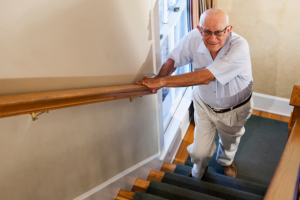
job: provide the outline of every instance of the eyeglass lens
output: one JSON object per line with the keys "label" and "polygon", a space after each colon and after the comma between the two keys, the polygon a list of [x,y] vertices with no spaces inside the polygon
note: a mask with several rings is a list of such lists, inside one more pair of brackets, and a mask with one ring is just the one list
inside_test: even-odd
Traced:
{"label": "eyeglass lens", "polygon": [[223,30],[221,31],[213,31],[215,32],[209,31],[207,30],[203,31],[203,34],[205,37],[210,36],[213,34],[218,37],[222,37],[226,31],[227,27]]}

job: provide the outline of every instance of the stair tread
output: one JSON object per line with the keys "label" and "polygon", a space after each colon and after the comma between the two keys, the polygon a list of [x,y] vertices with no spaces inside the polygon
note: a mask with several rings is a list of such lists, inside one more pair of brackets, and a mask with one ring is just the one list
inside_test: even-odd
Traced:
{"label": "stair tread", "polygon": [[151,182],[140,179],[136,179],[136,181],[132,189],[132,192],[138,191],[143,192],[145,192],[147,189],[150,183]]}
{"label": "stair tread", "polygon": [[[206,172],[208,173],[205,173],[201,180],[204,181],[220,185],[247,192],[259,195],[264,196],[267,190],[267,186],[265,185],[260,184],[240,179],[230,177],[220,174],[210,172]],[[175,173],[185,176],[192,168],[192,167],[187,166],[178,164],[174,172]]]}
{"label": "stair tread", "polygon": [[263,196],[258,195],[247,192],[242,191],[235,189],[212,183],[198,180],[199,179],[191,178],[177,174],[168,172],[166,172],[162,180],[162,182],[193,191],[198,192],[209,195],[221,198],[233,200],[259,200],[263,199]]}
{"label": "stair tread", "polygon": [[[214,152],[213,157],[209,162],[208,167],[208,171],[221,174],[224,174],[224,171],[223,166],[218,163],[217,162],[215,158],[216,158],[216,152],[215,154]],[[183,165],[187,165],[188,166],[193,167],[193,163],[194,164],[191,160],[191,159],[190,155]],[[180,162],[179,164],[181,164]]]}
{"label": "stair tread", "polygon": [[151,181],[147,190],[146,193],[150,194],[164,198],[174,200],[200,200],[198,199],[205,200],[219,200],[224,198],[219,198],[200,193],[183,188],[168,184],[160,182],[155,181]]}
{"label": "stair tread", "polygon": [[147,181],[152,181],[152,180],[160,182],[162,179],[165,173],[165,172],[153,170],[152,169],[147,179]]}
{"label": "stair tread", "polygon": [[168,172],[166,171],[170,172],[174,172],[175,168],[176,168],[176,164],[173,164],[164,162],[162,167],[160,171],[164,172]]}
{"label": "stair tread", "polygon": [[134,192],[127,191],[122,189],[120,189],[120,190],[117,197],[116,196],[116,200],[131,200],[133,198],[134,194]]}
{"label": "stair tread", "polygon": [[138,191],[136,192],[135,192],[133,197],[132,200],[166,200],[168,199],[164,198],[150,194],[146,193],[143,193]]}

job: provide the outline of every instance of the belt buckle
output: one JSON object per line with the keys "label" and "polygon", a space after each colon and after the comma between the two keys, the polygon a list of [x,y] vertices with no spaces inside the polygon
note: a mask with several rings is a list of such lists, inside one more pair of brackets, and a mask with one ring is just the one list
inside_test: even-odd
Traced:
{"label": "belt buckle", "polygon": [[222,112],[222,109],[218,109],[210,108],[215,112]]}

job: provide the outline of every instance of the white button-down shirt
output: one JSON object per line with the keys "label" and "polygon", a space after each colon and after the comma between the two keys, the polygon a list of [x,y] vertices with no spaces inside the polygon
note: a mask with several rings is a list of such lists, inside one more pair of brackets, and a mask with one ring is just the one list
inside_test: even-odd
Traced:
{"label": "white button-down shirt", "polygon": [[248,43],[245,39],[233,32],[228,36],[224,45],[218,53],[217,57],[213,60],[209,51],[204,44],[203,39],[198,29],[194,29],[189,33],[179,42],[167,57],[175,61],[175,68],[180,67],[193,62],[193,70],[200,70],[207,69],[214,75],[216,79],[212,81],[207,85],[198,85],[198,93],[200,97],[205,103],[214,108],[221,108],[221,109],[233,107],[247,99],[251,93],[253,84],[250,55]]}

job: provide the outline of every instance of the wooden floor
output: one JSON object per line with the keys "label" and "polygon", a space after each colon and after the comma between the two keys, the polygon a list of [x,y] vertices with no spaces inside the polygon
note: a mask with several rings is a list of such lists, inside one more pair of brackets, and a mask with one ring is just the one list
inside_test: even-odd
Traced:
{"label": "wooden floor", "polygon": [[[173,162],[173,164],[184,164],[186,160],[188,157],[187,146],[188,146],[193,143],[194,137],[194,130],[195,126],[194,123],[191,123],[183,140],[175,158]],[[251,114],[255,115],[280,121],[289,122],[290,117],[287,117],[279,115],[269,113],[256,110],[253,110],[253,113]]]}

